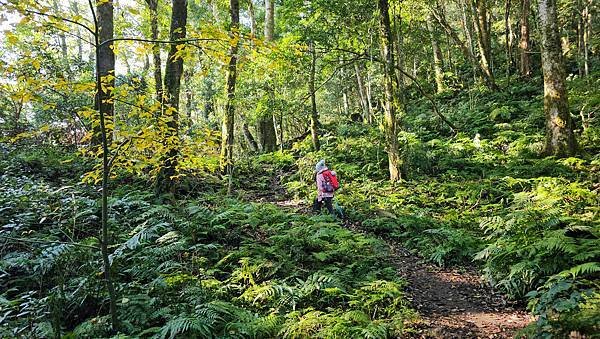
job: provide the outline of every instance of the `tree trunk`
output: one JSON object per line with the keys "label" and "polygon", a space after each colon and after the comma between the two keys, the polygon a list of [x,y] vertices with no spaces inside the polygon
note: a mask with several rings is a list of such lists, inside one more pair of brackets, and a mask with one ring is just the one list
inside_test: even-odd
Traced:
{"label": "tree trunk", "polygon": [[[160,51],[160,44],[156,42],[153,46],[152,51],[154,66],[154,71],[155,89],[156,99],[158,102],[162,102],[162,95],[163,97],[162,88],[161,60]],[[147,5],[150,10],[151,38],[153,40],[158,40],[159,33],[158,26],[158,14],[157,10],[158,6],[158,0],[146,0]]]}
{"label": "tree trunk", "polygon": [[583,4],[582,4],[584,0],[577,0],[577,22],[576,31],[577,37],[576,35],[577,43],[577,58],[578,74],[581,78],[584,74],[584,27],[583,8]]}
{"label": "tree trunk", "polygon": [[[65,32],[59,31],[58,35],[59,37],[61,50],[61,54],[64,62],[67,62],[68,56],[68,55]],[[53,9],[56,14],[56,15],[60,16],[61,14],[58,2],[57,0],[53,0]]]}
{"label": "tree trunk", "polygon": [[[113,1],[98,3],[97,7],[98,37],[99,44],[96,51],[97,69],[97,73],[98,81],[101,81],[102,85],[95,95],[95,105],[98,111],[103,111],[107,122],[108,134],[108,143],[111,145],[112,141],[114,114],[114,103],[112,97],[115,84],[115,56],[112,47],[112,43],[106,42],[113,39],[114,30],[113,17]],[[92,143],[95,145],[101,145],[101,130],[99,125],[95,123],[93,129],[93,136]]]}
{"label": "tree trunk", "polygon": [[360,68],[358,63],[354,63],[358,89],[359,94],[361,103],[361,106],[363,110],[363,120],[364,122],[368,122],[370,114],[370,109],[367,98],[366,97],[366,91],[361,74]]}
{"label": "tree trunk", "polygon": [[231,22],[229,35],[231,40],[236,42],[230,43],[229,54],[229,62],[227,72],[227,79],[226,83],[227,91],[227,99],[223,124],[222,135],[221,158],[221,169],[228,175],[232,175],[233,171],[233,153],[234,141],[235,97],[235,91],[237,72],[238,37],[239,23],[239,4],[238,0],[230,0],[230,14]]}
{"label": "tree trunk", "polygon": [[589,49],[591,30],[592,25],[591,24],[591,15],[590,8],[592,4],[590,0],[588,0],[583,10],[582,15],[583,23],[582,27],[583,31],[583,54],[584,72],[584,76],[589,76]]}
{"label": "tree trunk", "polygon": [[402,53],[403,41],[403,36],[401,28],[402,26],[402,19],[400,13],[396,13],[395,10],[393,16],[394,20],[395,34],[396,59],[396,63],[397,67],[395,67],[397,82],[398,87],[402,87],[406,84],[404,76],[399,70],[403,69],[404,63],[404,54]]}
{"label": "tree trunk", "polygon": [[[469,0],[463,0],[459,2],[461,9],[461,24],[463,29],[465,33],[467,47],[470,52],[470,54],[474,54],[473,31],[474,31],[472,23],[473,21],[470,16],[470,12],[466,8],[467,4],[465,2]],[[473,75],[474,80],[476,80],[478,73],[477,66],[473,63],[471,63]]]}
{"label": "tree trunk", "polygon": [[522,8],[520,23],[520,40],[519,44],[520,56],[520,73],[522,77],[527,78],[531,76],[530,53],[530,39],[529,18],[531,7],[530,0],[522,0],[521,6]]}
{"label": "tree trunk", "polygon": [[313,147],[315,151],[320,151],[320,144],[318,132],[319,121],[318,120],[318,114],[316,102],[315,84],[316,64],[316,52],[314,46],[314,44],[311,40],[309,43],[309,51],[311,58],[310,74],[309,83],[309,93],[311,101],[311,114],[310,118],[311,124],[311,135],[312,139]]}
{"label": "tree trunk", "polygon": [[260,149],[255,139],[249,129],[248,123],[244,122],[242,127],[244,136],[247,143],[252,152],[256,152]]}
{"label": "tree trunk", "polygon": [[489,17],[487,9],[487,4],[485,0],[474,0],[476,16],[476,26],[480,59],[481,68],[488,80],[495,85],[495,81],[493,73],[491,69],[491,38],[489,30]]}
{"label": "tree trunk", "polygon": [[345,90],[343,90],[342,95],[342,99],[343,115],[347,117],[349,116],[349,101],[347,93]]}
{"label": "tree trunk", "polygon": [[442,52],[439,46],[434,28],[430,22],[432,18],[431,16],[427,18],[426,24],[429,34],[431,42],[433,55],[433,66],[434,70],[437,93],[442,93],[445,89],[444,81],[443,62],[443,57]]}
{"label": "tree trunk", "polygon": [[[255,12],[254,7],[253,0],[248,0],[248,13],[250,21],[250,31],[251,39],[250,43],[252,48],[256,47],[255,46],[255,40],[257,37],[257,25]],[[248,145],[252,152],[259,152],[259,146],[251,132],[247,123],[244,121],[242,128],[245,139]]]}
{"label": "tree trunk", "polygon": [[[253,0],[249,0],[248,3],[248,13],[250,21],[250,29],[251,39],[255,39],[256,39],[257,35],[257,26],[255,13],[254,8]],[[254,47],[255,44],[253,40],[252,40],[250,44]]]}
{"label": "tree trunk", "polygon": [[[167,151],[163,166],[158,174],[156,190],[157,194],[161,194],[167,192],[174,192],[173,176],[176,174],[177,159],[179,155],[179,106],[181,79],[183,72],[183,59],[177,56],[179,43],[171,43],[166,63],[164,84],[163,117],[165,118],[167,130],[164,137],[164,141]],[[173,0],[172,5],[172,13],[170,29],[170,41],[176,41],[185,39],[186,35],[187,11],[187,0]]]}
{"label": "tree trunk", "polygon": [[274,37],[274,25],[275,9],[274,4],[275,6],[275,0],[265,0],[265,17],[264,32],[264,36],[266,41],[273,41]]}
{"label": "tree trunk", "polygon": [[[83,46],[82,39],[76,39],[77,47],[77,57],[79,61],[83,61]],[[78,16],[79,14],[79,6],[77,1],[72,1],[70,7],[71,5],[71,10],[73,15]],[[79,25],[76,25],[75,30],[76,30],[75,34],[78,36],[81,36],[81,29]]]}
{"label": "tree trunk", "polygon": [[[277,146],[277,141],[274,123],[272,114],[267,114],[259,118],[258,133],[259,139],[263,152],[271,152],[276,150]],[[265,22],[264,29],[265,41],[269,42],[273,41],[274,35],[274,0],[265,0]],[[270,87],[269,92],[273,91]]]}
{"label": "tree trunk", "polygon": [[108,250],[109,245],[108,226],[108,197],[109,163],[108,159],[109,151],[109,145],[112,139],[111,121],[114,114],[114,104],[112,98],[112,89],[114,85],[114,77],[115,57],[110,40],[113,39],[113,2],[109,0],[101,3],[97,3],[96,11],[97,15],[96,20],[95,34],[96,82],[96,89],[95,106],[99,116],[99,126],[95,126],[94,137],[102,149],[102,161],[103,167],[101,201],[101,251],[103,263],[104,277],[109,297],[109,310],[111,318],[111,328],[113,332],[117,332],[119,325],[116,307],[116,292],[112,276]]}
{"label": "tree trunk", "polygon": [[539,23],[540,29],[542,66],[544,81],[544,110],[546,118],[546,137],[545,154],[561,157],[573,155],[576,150],[576,143],[573,131],[573,125],[569,110],[567,93],[565,83],[565,72],[562,57],[562,52],[557,19],[557,11],[556,0],[539,0]]}
{"label": "tree trunk", "polygon": [[272,116],[270,113],[269,115],[259,118],[258,133],[259,140],[261,147],[262,152],[272,152],[276,150],[276,139],[275,130],[273,122]]}
{"label": "tree trunk", "polygon": [[488,68],[486,72],[484,65],[482,65],[480,61],[478,61],[475,55],[472,50],[468,48],[465,44],[460,38],[454,29],[449,25],[444,16],[442,12],[438,9],[439,10],[432,9],[431,12],[436,21],[446,32],[455,42],[463,54],[466,59],[471,61],[472,65],[476,68],[479,74],[483,79],[486,85],[489,89],[496,90],[497,86],[494,80],[490,75],[491,75]]}
{"label": "tree trunk", "polygon": [[512,64],[512,33],[510,19],[510,14],[511,0],[505,0],[505,11],[504,15],[505,33],[505,41],[506,63],[506,76],[509,77],[511,72]]}
{"label": "tree trunk", "polygon": [[395,90],[394,82],[395,72],[395,68],[393,52],[392,48],[393,46],[390,23],[388,0],[379,0],[381,50],[384,63],[384,80],[385,102],[385,126],[386,144],[388,156],[390,181],[395,182],[401,180],[400,170],[401,166],[401,160],[397,136],[396,105],[394,96]]}
{"label": "tree trunk", "polygon": [[192,80],[194,75],[192,69],[188,68],[183,74],[185,86],[185,100],[186,126],[188,130],[188,134],[191,130],[193,125],[192,117],[192,113],[194,108],[195,91],[192,84]]}

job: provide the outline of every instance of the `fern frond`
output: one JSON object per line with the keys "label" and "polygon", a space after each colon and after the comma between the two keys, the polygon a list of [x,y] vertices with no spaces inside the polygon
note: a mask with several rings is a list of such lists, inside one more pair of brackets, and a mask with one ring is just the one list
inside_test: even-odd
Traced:
{"label": "fern frond", "polygon": [[192,332],[195,336],[206,337],[211,337],[212,331],[212,327],[204,323],[197,318],[188,316],[181,316],[171,320],[164,325],[161,330],[162,331],[153,337],[162,339],[167,338],[172,339],[188,332]]}
{"label": "fern frond", "polygon": [[52,270],[55,266],[63,257],[67,255],[73,250],[75,246],[70,244],[59,244],[52,246],[46,247],[42,252],[39,258],[39,264],[33,268],[35,271],[39,271],[41,274],[45,274]]}
{"label": "fern frond", "polygon": [[587,262],[589,263],[584,263],[573,267],[567,270],[565,270],[557,274],[556,276],[565,277],[570,276],[574,279],[583,276],[598,272],[600,272],[600,262]]}

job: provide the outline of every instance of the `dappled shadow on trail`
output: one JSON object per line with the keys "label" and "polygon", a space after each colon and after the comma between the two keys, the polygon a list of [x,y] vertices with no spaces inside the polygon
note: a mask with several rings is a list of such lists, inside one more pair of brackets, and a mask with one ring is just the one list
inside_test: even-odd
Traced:
{"label": "dappled shadow on trail", "polygon": [[508,302],[499,294],[483,283],[475,271],[471,270],[457,270],[445,269],[425,263],[421,259],[399,245],[388,242],[393,261],[398,270],[398,274],[409,282],[406,289],[407,295],[413,306],[421,314],[421,321],[416,325],[417,331],[413,336],[417,338],[512,338],[516,331],[524,327],[532,320],[528,314],[517,306]]}

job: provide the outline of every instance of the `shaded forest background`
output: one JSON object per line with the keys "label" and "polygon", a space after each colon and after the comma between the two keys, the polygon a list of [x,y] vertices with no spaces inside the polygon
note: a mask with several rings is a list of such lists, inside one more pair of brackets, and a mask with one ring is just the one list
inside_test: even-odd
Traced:
{"label": "shaded forest background", "polygon": [[[484,281],[532,313],[532,323],[519,334],[528,337],[561,337],[575,332],[592,336],[600,332],[600,242],[600,118],[598,4],[590,0],[482,0],[422,1],[236,0],[22,1],[0,0],[0,184],[0,336],[62,337],[178,337],[389,337],[418,336],[419,316],[403,292],[410,283],[398,277],[380,237],[405,247],[439,266],[479,268]],[[292,202],[292,206],[308,206],[314,195],[314,163],[323,158],[335,169],[343,186],[336,196],[346,215],[345,223],[325,215],[307,215],[302,208],[276,206],[275,202]],[[356,224],[365,234],[342,227]]]}

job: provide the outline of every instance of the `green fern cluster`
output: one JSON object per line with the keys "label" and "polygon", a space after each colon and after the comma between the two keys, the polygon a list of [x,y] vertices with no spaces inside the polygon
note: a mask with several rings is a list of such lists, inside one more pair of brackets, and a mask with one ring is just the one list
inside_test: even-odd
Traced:
{"label": "green fern cluster", "polygon": [[486,232],[491,243],[483,250],[477,254],[476,259],[484,261],[485,271],[489,279],[515,298],[527,295],[531,300],[530,304],[533,311],[540,316],[537,329],[541,331],[550,331],[548,325],[554,322],[560,323],[560,327],[570,327],[567,323],[573,319],[570,315],[578,312],[585,296],[596,293],[598,285],[592,281],[597,280],[600,269],[600,225],[594,215],[598,212],[596,208],[588,206],[598,206],[599,198],[585,187],[556,179],[539,179],[538,184],[529,191],[516,194],[509,212],[504,216],[482,218],[481,228]]}

